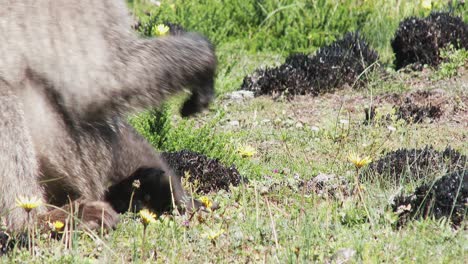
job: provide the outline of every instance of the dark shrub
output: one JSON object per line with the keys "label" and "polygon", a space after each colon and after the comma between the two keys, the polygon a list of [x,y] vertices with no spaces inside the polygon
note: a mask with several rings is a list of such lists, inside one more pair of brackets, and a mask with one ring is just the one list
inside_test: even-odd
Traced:
{"label": "dark shrub", "polygon": [[396,69],[402,68],[410,64],[415,64],[422,65],[427,64],[435,67],[441,63],[440,50],[441,49],[451,44],[456,48],[463,48],[468,49],[468,24],[463,21],[460,17],[455,17],[448,13],[435,12],[424,18],[409,17],[401,22],[396,32],[391,44],[396,57],[395,62]]}
{"label": "dark shrub", "polygon": [[254,91],[256,95],[272,95],[276,94],[297,95],[318,95],[326,92],[330,92],[347,84],[352,85],[364,79],[359,76],[378,59],[378,53],[369,47],[365,40],[361,37],[359,33],[347,33],[343,38],[329,45],[319,49],[313,56],[304,54],[292,54],[286,59],[285,63],[278,67],[256,70],[252,75],[245,78],[242,85],[242,89]]}
{"label": "dark shrub", "polygon": [[468,187],[468,170],[463,170],[450,173],[442,177],[430,184],[424,184],[418,187],[413,194],[406,196],[401,195],[395,198],[392,206],[393,212],[398,212],[400,217],[397,224],[401,226],[412,219],[422,218],[430,216],[434,216],[435,218],[448,217],[455,226],[459,226],[465,218],[467,211]]}
{"label": "dark shrub", "polygon": [[445,173],[456,171],[462,169],[466,169],[468,158],[452,148],[448,147],[443,151],[438,151],[431,147],[426,146],[424,149],[401,149],[388,153],[383,157],[371,163],[367,171],[362,175],[370,175],[377,174],[384,175],[386,179],[388,179],[398,184],[399,183],[406,180],[415,180],[425,178],[429,176],[433,176],[440,173],[440,172]]}
{"label": "dark shrub", "polygon": [[163,159],[167,162],[177,175],[184,177],[188,171],[189,178],[189,182],[198,182],[198,192],[203,193],[207,193],[223,189],[229,191],[229,185],[237,186],[244,180],[234,165],[230,167],[226,167],[216,159],[210,159],[204,155],[186,150],[176,152],[163,152],[162,155]]}

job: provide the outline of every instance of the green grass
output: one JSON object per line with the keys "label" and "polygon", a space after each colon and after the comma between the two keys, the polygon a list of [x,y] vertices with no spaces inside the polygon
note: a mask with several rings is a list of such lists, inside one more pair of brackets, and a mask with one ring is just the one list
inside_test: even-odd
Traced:
{"label": "green grass", "polygon": [[[389,69],[386,75],[373,75],[368,86],[359,90],[346,89],[316,97],[298,97],[291,101],[261,97],[241,102],[225,99],[226,93],[239,89],[244,77],[256,68],[281,64],[289,52],[314,50],[321,45],[329,43],[346,31],[359,29],[379,52],[384,63],[390,63],[393,57],[389,43],[400,19],[408,15],[425,13],[417,1],[322,1],[289,1],[285,0],[243,1],[225,1],[217,0],[189,1],[164,1],[160,10],[145,2],[130,3],[141,17],[146,9],[161,15],[158,19],[173,19],[190,29],[207,34],[217,45],[219,63],[216,84],[218,98],[208,111],[191,120],[183,120],[176,114],[182,98],[170,100],[162,111],[151,110],[131,118],[131,122],[158,150],[171,151],[187,148],[221,160],[227,165],[235,164],[243,175],[250,179],[249,183],[208,196],[222,205],[219,211],[196,214],[186,227],[187,216],[173,215],[163,217],[148,227],[146,253],[150,258],[142,260],[141,251],[143,226],[132,214],[124,215],[117,229],[106,234],[85,232],[74,232],[71,248],[66,248],[63,242],[48,238],[46,234],[36,234],[37,251],[34,257],[26,250],[15,249],[10,257],[0,258],[0,262],[69,263],[154,263],[302,263],[339,261],[341,250],[354,252],[349,263],[466,263],[467,242],[466,221],[460,229],[453,229],[445,219],[428,219],[412,221],[401,229],[395,229],[396,215],[389,209],[391,198],[402,190],[411,192],[420,182],[414,181],[391,184],[383,176],[363,183],[363,202],[356,196],[339,195],[335,197],[303,192],[299,179],[308,180],[321,173],[337,175],[349,181],[348,189],[354,188],[354,167],[346,159],[351,150],[377,159],[389,151],[401,148],[419,148],[429,144],[440,150],[449,145],[468,155],[467,128],[454,116],[434,123],[408,124],[396,120],[382,121],[370,126],[363,125],[365,107],[374,104],[377,96],[392,93],[401,94],[419,89],[442,89],[449,100],[451,110],[456,106],[466,115],[466,104],[462,98],[468,98],[466,64],[458,61],[461,55],[455,56],[449,70],[456,66],[458,74],[454,79],[442,72],[440,78],[433,79],[434,70],[407,74]],[[253,158],[241,158],[236,151],[239,145],[252,145],[258,152]],[[206,235],[222,230],[222,234],[213,240]],[[238,127],[228,126],[232,120],[240,121]],[[381,115],[392,113],[387,106]],[[387,126],[396,127],[392,133]],[[444,172],[435,172],[436,178]]]}
{"label": "green grass", "polygon": [[[277,53],[304,52],[313,52],[318,48],[330,43],[339,38],[346,32],[359,30],[380,53],[382,61],[390,63],[393,59],[390,43],[401,19],[411,16],[425,16],[431,11],[423,8],[420,1],[374,0],[370,1],[360,0],[329,0],[307,1],[285,0],[264,0],[260,1],[246,0],[223,1],[219,0],[189,1],[185,0],[164,0],[159,9],[153,8],[144,1],[138,1],[132,4],[144,21],[161,22],[167,21],[179,23],[189,30],[197,31],[206,35],[219,47],[226,45],[254,53],[261,51],[273,51]],[[454,9],[454,13],[461,16],[468,22],[467,5],[461,5]],[[448,11],[446,1],[437,0],[432,2],[434,10]],[[142,11],[151,11],[151,19],[141,15]]]}

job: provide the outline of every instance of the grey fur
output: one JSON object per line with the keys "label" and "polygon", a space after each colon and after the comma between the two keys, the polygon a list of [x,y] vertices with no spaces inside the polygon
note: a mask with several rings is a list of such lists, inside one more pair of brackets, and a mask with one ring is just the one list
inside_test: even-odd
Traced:
{"label": "grey fur", "polygon": [[[124,0],[0,0],[0,110],[0,214],[5,215],[8,227],[14,229],[22,227],[26,219],[25,213],[17,209],[13,210],[15,198],[21,195],[36,195],[53,204],[63,205],[68,197],[85,201],[102,201],[107,187],[124,179],[140,166],[152,166],[167,169],[155,152],[118,117],[132,110],[158,105],[169,96],[190,87],[192,94],[181,110],[184,116],[192,114],[205,108],[214,96],[213,83],[216,61],[212,45],[197,33],[151,39],[140,39],[131,30],[131,20]],[[186,197],[180,184],[175,183],[175,201],[181,204]],[[171,173],[167,170],[165,179],[169,180]]]}

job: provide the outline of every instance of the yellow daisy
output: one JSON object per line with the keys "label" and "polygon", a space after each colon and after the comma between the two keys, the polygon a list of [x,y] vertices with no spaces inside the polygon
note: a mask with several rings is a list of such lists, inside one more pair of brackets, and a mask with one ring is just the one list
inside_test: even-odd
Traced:
{"label": "yellow daisy", "polygon": [[210,240],[214,240],[216,239],[224,233],[226,231],[223,229],[221,229],[217,231],[211,230],[210,229],[207,233],[206,232],[203,236],[209,239]]}
{"label": "yellow daisy", "polygon": [[359,169],[367,165],[371,162],[372,162],[372,159],[368,156],[362,158],[357,154],[353,152],[348,155],[348,160],[355,165],[356,168]]}
{"label": "yellow daisy", "polygon": [[146,209],[144,209],[139,212],[139,215],[144,226],[147,226],[148,224],[155,223],[156,221],[156,214],[153,213]]}
{"label": "yellow daisy", "polygon": [[256,151],[252,146],[248,145],[242,145],[244,146],[240,146],[237,151],[241,156],[241,157],[246,158],[254,156],[256,153]]}
{"label": "yellow daisy", "polygon": [[210,198],[206,196],[202,196],[201,198],[200,196],[200,200],[205,208],[210,209],[212,208],[213,204],[213,203]]}
{"label": "yellow daisy", "polygon": [[162,36],[167,35],[169,31],[169,27],[163,24],[159,24],[155,26],[154,25],[153,31],[156,36]]}
{"label": "yellow daisy", "polygon": [[64,228],[65,224],[61,221],[56,221],[52,223],[52,228],[53,226],[54,231],[60,231]]}
{"label": "yellow daisy", "polygon": [[40,198],[36,197],[31,197],[19,196],[16,200],[16,205],[21,208],[23,208],[25,211],[29,213],[32,210],[42,205],[42,201]]}

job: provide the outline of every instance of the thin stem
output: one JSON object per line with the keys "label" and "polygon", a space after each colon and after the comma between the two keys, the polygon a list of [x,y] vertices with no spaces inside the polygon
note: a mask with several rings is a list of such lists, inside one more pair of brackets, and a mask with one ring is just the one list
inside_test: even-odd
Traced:
{"label": "thin stem", "polygon": [[366,212],[368,218],[372,227],[374,226],[373,221],[371,217],[368,209],[362,195],[361,188],[359,180],[359,170],[360,170],[357,166],[356,168],[356,174],[355,178],[356,186],[355,193],[357,193],[360,200]]}
{"label": "thin stem", "polygon": [[147,226],[148,225],[144,224],[143,235],[142,240],[141,251],[142,256],[141,256],[144,261],[146,258],[145,246],[146,244],[146,232]]}
{"label": "thin stem", "polygon": [[128,211],[130,212],[134,212],[132,210],[133,199],[135,191],[135,188],[133,188],[132,191],[129,203]]}
{"label": "thin stem", "polygon": [[28,217],[27,223],[28,221],[27,228],[27,233],[28,235],[27,234],[28,242],[28,248],[31,254],[33,254],[32,245],[31,227],[30,212],[30,211],[27,211],[27,219]]}
{"label": "thin stem", "polygon": [[275,226],[275,224],[271,211],[269,202],[267,197],[265,197],[265,201],[267,206],[268,211],[271,223],[271,226],[274,239],[276,250],[276,254],[279,250],[279,247],[278,238]]}
{"label": "thin stem", "polygon": [[174,209],[177,209],[175,202],[175,200],[173,190],[172,181],[172,177],[169,177],[169,184],[172,201],[172,204]]}

